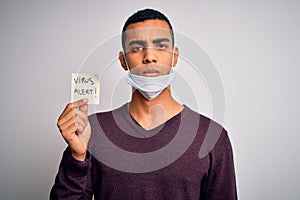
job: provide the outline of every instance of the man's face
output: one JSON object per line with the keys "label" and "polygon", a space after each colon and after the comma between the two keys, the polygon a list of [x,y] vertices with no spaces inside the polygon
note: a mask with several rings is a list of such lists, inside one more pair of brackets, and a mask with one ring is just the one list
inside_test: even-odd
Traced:
{"label": "man's face", "polygon": [[[131,73],[138,75],[145,76],[158,76],[167,74],[170,72],[171,66],[175,66],[177,62],[178,55],[178,51],[176,48],[174,53],[173,51],[171,31],[166,21],[160,20],[145,20],[147,21],[131,24],[126,28],[125,47],[125,55],[120,53],[120,60],[122,65],[124,69],[130,69]],[[175,54],[173,59],[173,53]]]}

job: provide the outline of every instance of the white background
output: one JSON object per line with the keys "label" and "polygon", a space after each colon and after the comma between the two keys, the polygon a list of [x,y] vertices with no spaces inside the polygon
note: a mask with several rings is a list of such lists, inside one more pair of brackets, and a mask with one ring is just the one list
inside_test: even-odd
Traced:
{"label": "white background", "polygon": [[245,200],[264,199],[300,199],[300,179],[299,132],[298,128],[300,107],[299,106],[300,63],[299,59],[300,45],[300,1],[177,1],[121,1],[96,1],[0,1],[0,86],[1,96],[0,113],[1,117],[0,164],[0,199],[47,199],[56,174],[62,153],[66,146],[56,127],[57,118],[70,98],[70,81],[71,73],[78,70],[79,66],[95,46],[120,32],[126,18],[139,9],[149,7],[159,9],[169,17],[175,30],[187,36],[203,47],[216,66],[222,78],[226,96],[226,116],[223,124],[228,131],[233,145],[239,198]]}

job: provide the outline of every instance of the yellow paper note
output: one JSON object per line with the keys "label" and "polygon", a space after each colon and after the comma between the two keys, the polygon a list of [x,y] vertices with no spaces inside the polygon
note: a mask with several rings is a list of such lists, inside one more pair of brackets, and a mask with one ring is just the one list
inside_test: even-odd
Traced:
{"label": "yellow paper note", "polygon": [[71,98],[72,102],[76,101],[83,98],[88,98],[88,103],[91,104],[99,104],[100,90],[100,82],[99,77],[97,74],[79,73],[72,73],[71,93]]}

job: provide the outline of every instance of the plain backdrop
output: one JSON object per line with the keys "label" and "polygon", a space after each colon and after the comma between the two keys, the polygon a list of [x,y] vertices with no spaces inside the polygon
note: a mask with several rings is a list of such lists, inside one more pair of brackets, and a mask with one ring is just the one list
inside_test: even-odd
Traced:
{"label": "plain backdrop", "polygon": [[56,174],[61,157],[66,145],[56,126],[57,118],[70,99],[70,77],[72,72],[76,71],[92,49],[102,42],[119,33],[127,17],[139,9],[148,7],[160,10],[170,18],[175,30],[185,35],[203,47],[215,65],[222,79],[226,97],[224,126],[228,131],[233,145],[239,198],[244,200],[265,199],[279,200],[284,199],[296,200],[300,198],[299,119],[300,103],[299,85],[300,63],[299,59],[300,45],[300,1],[271,1],[163,1],[159,0],[143,1],[36,1],[6,1],[0,0],[0,89],[1,93],[0,116],[1,129],[0,150],[0,199],[47,199]]}

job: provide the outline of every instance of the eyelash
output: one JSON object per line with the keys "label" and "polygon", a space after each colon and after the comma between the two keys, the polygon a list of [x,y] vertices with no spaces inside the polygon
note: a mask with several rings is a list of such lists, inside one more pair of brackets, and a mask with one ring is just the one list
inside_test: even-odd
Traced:
{"label": "eyelash", "polygon": [[168,45],[164,44],[159,44],[158,43],[157,48],[163,50],[168,48]]}
{"label": "eyelash", "polygon": [[[145,48],[141,45],[137,46],[133,47],[132,46],[131,51],[136,52],[137,52],[144,49]],[[168,45],[166,44],[157,44],[157,49],[162,50],[169,48],[168,47]]]}
{"label": "eyelash", "polygon": [[143,49],[143,46],[134,46],[136,47],[132,47],[131,50],[134,52],[136,52]]}

